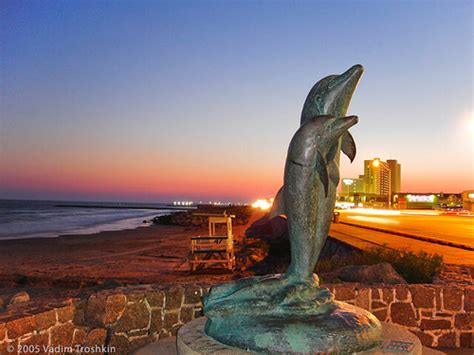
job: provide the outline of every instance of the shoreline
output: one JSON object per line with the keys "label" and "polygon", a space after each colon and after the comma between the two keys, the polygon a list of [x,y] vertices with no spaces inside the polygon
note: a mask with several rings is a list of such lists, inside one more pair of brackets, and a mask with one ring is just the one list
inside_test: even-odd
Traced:
{"label": "shoreline", "polygon": [[148,227],[154,224],[153,219],[154,219],[160,216],[170,215],[180,211],[172,211],[165,213],[163,209],[163,213],[158,212],[143,216],[131,216],[111,221],[100,221],[94,224],[82,226],[77,226],[67,230],[49,231],[41,231],[10,236],[6,235],[4,236],[0,236],[0,243],[4,241],[19,240],[53,239],[65,236],[71,237],[74,236],[100,234],[98,233],[105,232],[127,230],[142,227]]}
{"label": "shoreline", "polygon": [[[146,227],[150,227],[154,225],[154,223],[150,221],[143,222],[136,226],[128,228],[128,227],[116,229],[107,229],[99,230],[98,226],[83,227],[83,228],[77,230],[77,234],[73,231],[67,232],[53,232],[46,234],[39,234],[35,236],[29,235],[16,237],[12,237],[0,238],[0,243],[10,241],[14,241],[27,240],[31,241],[36,240],[45,240],[61,238],[66,237],[68,238],[86,236],[91,236],[98,235],[102,233],[111,232],[118,232],[132,230],[139,228]],[[120,220],[115,223],[107,223],[107,225],[120,224],[120,222],[123,222],[127,220]],[[88,229],[91,230],[95,228],[98,230],[96,231],[87,232]]]}
{"label": "shoreline", "polygon": [[134,230],[142,228],[149,228],[154,226],[155,224],[151,222],[147,222],[135,227],[129,228],[118,229],[110,230],[104,230],[96,232],[86,233],[63,233],[52,236],[44,236],[32,237],[30,236],[14,238],[16,237],[4,238],[0,239],[0,244],[4,242],[8,242],[21,241],[29,242],[43,240],[53,240],[63,238],[77,238],[75,237],[81,238],[99,236],[106,233],[117,233],[134,231]]}

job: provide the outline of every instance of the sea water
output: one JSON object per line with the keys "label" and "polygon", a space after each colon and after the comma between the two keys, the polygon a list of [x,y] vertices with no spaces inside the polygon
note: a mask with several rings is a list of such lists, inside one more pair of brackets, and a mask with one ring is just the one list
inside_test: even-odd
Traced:
{"label": "sea water", "polygon": [[[104,231],[128,229],[146,225],[142,222],[159,215],[168,214],[170,210],[136,209],[136,207],[167,208],[165,204],[109,203],[61,201],[0,200],[0,240],[11,239],[53,237],[66,234],[88,234]],[[85,207],[60,207],[60,205],[80,205]],[[102,208],[88,208],[88,206],[99,206]],[[106,208],[107,206],[119,207],[121,208]]]}

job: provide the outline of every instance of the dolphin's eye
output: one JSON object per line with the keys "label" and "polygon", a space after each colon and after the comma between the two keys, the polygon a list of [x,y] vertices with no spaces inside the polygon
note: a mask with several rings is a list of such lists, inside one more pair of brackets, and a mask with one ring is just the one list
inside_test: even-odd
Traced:
{"label": "dolphin's eye", "polygon": [[322,100],[322,97],[320,96],[316,96],[316,100],[319,104]]}

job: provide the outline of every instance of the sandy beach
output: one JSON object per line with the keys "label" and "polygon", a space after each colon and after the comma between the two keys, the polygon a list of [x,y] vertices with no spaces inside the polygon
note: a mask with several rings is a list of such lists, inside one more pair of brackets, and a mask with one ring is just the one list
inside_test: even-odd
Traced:
{"label": "sandy beach", "polygon": [[[222,281],[243,276],[242,272],[229,273],[223,270],[206,270],[190,275],[187,262],[190,245],[190,237],[209,233],[206,228],[165,225],[151,225],[151,226],[119,231],[110,231],[86,235],[67,235],[54,238],[43,238],[0,241],[0,294],[8,297],[13,293],[25,290],[33,297],[70,297],[85,291],[100,288],[106,288],[122,285],[203,281]],[[242,247],[245,230],[261,214],[255,213],[246,225],[234,226],[233,232],[237,254]]]}

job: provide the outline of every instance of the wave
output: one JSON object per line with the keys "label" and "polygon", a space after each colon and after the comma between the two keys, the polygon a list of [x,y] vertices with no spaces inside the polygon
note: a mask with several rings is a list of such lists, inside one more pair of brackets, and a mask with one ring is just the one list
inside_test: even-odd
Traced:
{"label": "wave", "polygon": [[[170,210],[135,209],[137,204],[130,204],[133,209],[128,209],[126,204],[120,204],[121,209],[111,208],[105,208],[56,207],[64,201],[12,201],[0,200],[0,240],[13,239],[55,237],[66,234],[88,234],[111,230],[117,230],[134,228],[143,225],[143,220],[159,215],[168,214]],[[154,204],[156,206],[165,206],[162,204]],[[87,203],[80,203],[86,207]]]}

